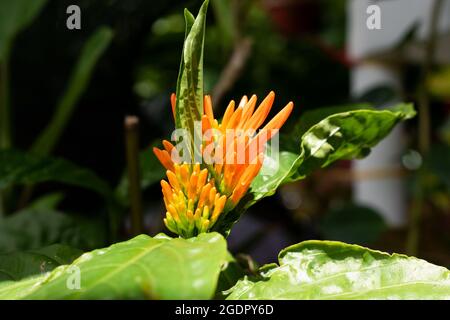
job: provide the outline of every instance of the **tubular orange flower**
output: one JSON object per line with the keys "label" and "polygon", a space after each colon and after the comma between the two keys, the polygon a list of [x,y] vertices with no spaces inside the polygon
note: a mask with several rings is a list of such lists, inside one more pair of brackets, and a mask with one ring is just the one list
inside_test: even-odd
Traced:
{"label": "tubular orange flower", "polygon": [[169,182],[162,180],[161,184],[164,202],[167,210],[164,221],[169,230],[184,237],[191,237],[203,232],[206,232],[215,224],[225,205],[227,197],[217,192],[213,180],[208,180],[208,169],[200,170],[200,164],[191,165],[187,164],[179,165],[174,163],[174,171],[167,170],[167,177]]}
{"label": "tubular orange flower", "polygon": [[[167,177],[168,181],[162,180],[161,185],[167,212],[164,221],[169,230],[184,237],[194,236],[200,233],[209,231],[216,223],[221,216],[233,209],[247,192],[253,180],[261,169],[264,159],[265,145],[281,128],[293,110],[293,103],[289,102],[283,109],[256,134],[257,130],[262,126],[271,110],[276,95],[271,91],[256,109],[257,96],[253,95],[249,100],[245,95],[235,109],[235,101],[230,102],[220,123],[215,117],[210,96],[204,96],[204,112],[201,119],[203,137],[202,146],[202,164],[180,164],[179,152],[169,141],[163,140],[164,149],[153,148],[153,151],[161,163],[167,170]],[[176,119],[175,109],[176,97],[172,93],[171,101],[173,115]],[[205,160],[213,159],[212,163]]]}
{"label": "tubular orange flower", "polygon": [[231,201],[230,207],[234,207],[245,194],[259,171],[263,163],[265,145],[278,131],[288,118],[294,108],[291,101],[254,137],[255,132],[259,129],[266,119],[273,105],[275,95],[272,90],[255,110],[257,98],[254,94],[249,100],[245,95],[235,110],[235,101],[231,101],[225,112],[221,124],[214,118],[211,98],[207,95],[204,100],[205,115],[202,120],[204,134],[210,128],[218,130],[222,135],[214,135],[216,146],[214,150],[215,157],[214,176],[218,190],[229,197]]}

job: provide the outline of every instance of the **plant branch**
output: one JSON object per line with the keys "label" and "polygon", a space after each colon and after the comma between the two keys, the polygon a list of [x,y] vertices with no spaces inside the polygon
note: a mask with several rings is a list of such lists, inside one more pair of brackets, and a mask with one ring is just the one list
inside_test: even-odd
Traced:
{"label": "plant branch", "polygon": [[141,193],[139,157],[139,137],[138,133],[139,127],[139,119],[134,116],[127,116],[124,123],[125,131],[126,154],[127,162],[127,170],[129,185],[131,220],[131,231],[133,235],[137,235],[141,234],[143,230],[142,197]]}

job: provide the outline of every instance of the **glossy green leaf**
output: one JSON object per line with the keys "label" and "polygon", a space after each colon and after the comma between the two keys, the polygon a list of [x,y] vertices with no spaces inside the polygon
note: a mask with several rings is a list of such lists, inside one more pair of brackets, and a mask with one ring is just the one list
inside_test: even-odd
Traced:
{"label": "glossy green leaf", "polygon": [[81,54],[72,72],[71,77],[64,93],[59,101],[54,114],[51,120],[35,142],[31,150],[37,154],[47,155],[51,152],[58,142],[74,110],[76,105],[87,86],[91,78],[96,64],[101,56],[109,45],[113,36],[112,30],[107,27],[100,27],[92,34],[83,47]]}
{"label": "glossy green leaf", "polygon": [[13,0],[15,1],[2,0],[0,3],[0,61],[2,61],[8,53],[10,49],[12,41],[16,35],[30,24],[35,19],[47,2],[47,0],[35,0],[31,1],[25,0]]}
{"label": "glossy green leaf", "polygon": [[106,227],[101,221],[70,215],[46,208],[33,207],[29,207],[4,218],[0,222],[0,253],[5,253],[13,251],[20,251],[36,249],[58,243],[67,245],[73,247],[87,250],[100,247],[105,245],[106,233]]}
{"label": "glossy green leaf", "polygon": [[389,109],[382,110],[362,109],[339,113],[328,116],[311,127],[303,134],[299,140],[300,147],[298,152],[282,151],[278,154],[268,156],[261,171],[252,184],[250,191],[255,200],[273,194],[281,184],[302,179],[317,169],[326,167],[337,160],[359,158],[366,156],[377,143],[387,136],[397,123],[415,116],[415,112],[412,104],[401,104]]}
{"label": "glossy green leaf", "polygon": [[184,43],[177,85],[176,96],[175,118],[176,128],[188,129],[192,140],[195,133],[195,122],[200,121],[203,113],[203,101],[204,97],[203,88],[203,58],[204,40],[206,20],[206,14],[209,1],[206,0],[201,7],[195,21],[192,15],[185,9],[186,31],[186,37]]}
{"label": "glossy green leaf", "polygon": [[[184,52],[184,48],[185,44],[183,44],[183,48],[182,52],[180,65],[177,79],[176,92],[177,98],[181,93],[181,87],[183,79],[185,76],[185,69]],[[186,41],[187,36],[188,36],[195,21],[195,18],[189,10],[185,9],[184,11],[185,25],[185,34],[184,41]],[[181,123],[179,108],[182,108],[182,105],[178,103],[178,97],[177,99],[175,109],[175,122],[176,128],[182,128],[182,121]]]}
{"label": "glossy green leaf", "polygon": [[309,129],[321,121],[325,119],[330,116],[341,113],[360,110],[374,110],[370,104],[351,104],[349,105],[341,105],[329,107],[325,107],[311,110],[305,112],[301,115],[300,120],[296,125],[294,129],[294,135],[292,138],[293,141],[297,142],[296,145],[298,149],[298,137],[302,137]]}
{"label": "glossy green leaf", "polygon": [[[153,238],[146,235],[141,235],[128,241],[115,244],[107,248],[95,250],[84,254],[70,265],[58,267],[53,271],[43,276],[18,282],[7,282],[0,283],[0,299],[151,299],[207,299],[213,297],[221,268],[225,261],[227,253],[225,240],[218,233],[207,233],[194,238],[186,239],[177,238],[173,239],[161,234]],[[68,285],[69,277],[73,274],[73,270],[79,270],[80,280],[80,290]]]}
{"label": "glossy green leaf", "polygon": [[83,168],[63,159],[37,156],[17,150],[0,150],[0,190],[13,185],[30,185],[50,181],[63,183],[88,189],[98,193],[105,197],[111,197],[112,192],[107,184],[94,173],[87,169]]}
{"label": "glossy green leaf", "polygon": [[398,254],[392,255],[358,246],[329,241],[306,241],[287,248],[281,251],[279,255],[279,266],[274,265],[264,268],[261,280],[250,280],[246,278],[240,281],[229,292],[228,299],[450,299],[450,271],[443,267],[437,266],[420,259]]}
{"label": "glossy green leaf", "polygon": [[83,251],[63,245],[57,244],[50,246],[34,250],[14,252],[6,254],[0,254],[0,282],[7,280],[17,281],[32,275],[39,275],[51,271],[58,266],[72,263],[75,258],[79,257]]}

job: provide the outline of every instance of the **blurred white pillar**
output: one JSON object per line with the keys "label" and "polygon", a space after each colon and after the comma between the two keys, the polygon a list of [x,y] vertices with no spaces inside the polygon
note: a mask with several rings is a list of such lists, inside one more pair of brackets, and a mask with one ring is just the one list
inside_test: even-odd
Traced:
{"label": "blurred white pillar", "polygon": [[[353,196],[356,203],[367,205],[377,209],[384,218],[388,225],[395,227],[400,227],[406,224],[406,192],[404,182],[401,177],[394,174],[390,176],[383,173],[396,172],[401,166],[401,157],[404,150],[404,145],[402,137],[403,125],[398,125],[389,136],[382,141],[374,148],[369,156],[361,160],[353,161],[352,170],[354,171],[356,179],[353,184]],[[362,64],[352,69],[351,79],[352,95],[359,96],[365,93],[369,90],[382,84],[391,86],[395,89],[399,89],[401,85],[399,75],[388,67],[383,65]],[[390,101],[394,103],[397,101]]]}
{"label": "blurred white pillar", "polygon": [[[413,26],[418,23],[416,39],[420,43],[428,34],[429,18],[434,0],[397,0],[383,1],[361,0],[349,0],[348,5],[348,51],[351,58],[358,62],[351,72],[351,94],[357,97],[380,85],[388,85],[400,92],[401,88],[400,75],[378,57],[388,54],[395,48]],[[357,179],[353,185],[355,202],[377,208],[389,226],[394,227],[401,227],[407,223],[406,206],[406,190],[402,177],[385,175],[374,178],[369,174],[367,178]],[[353,170],[356,176],[367,176],[366,173],[375,172],[395,172],[401,165],[401,155],[405,148],[402,137],[402,125],[398,125],[390,135],[377,146],[367,158],[353,162]],[[367,10],[370,5],[376,5],[380,8],[381,16],[381,29],[369,30],[367,23],[368,16]],[[442,33],[449,30],[450,20],[450,1],[446,0],[440,21],[439,28]],[[411,54],[411,59],[421,59],[422,53],[415,47]]]}

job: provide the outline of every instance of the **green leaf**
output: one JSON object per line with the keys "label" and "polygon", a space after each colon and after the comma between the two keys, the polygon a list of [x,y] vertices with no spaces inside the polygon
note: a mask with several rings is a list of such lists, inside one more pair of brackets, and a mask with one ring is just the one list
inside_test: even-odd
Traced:
{"label": "green leaf", "polygon": [[366,245],[374,242],[379,239],[382,233],[388,229],[382,217],[374,210],[370,208],[354,205],[345,205],[345,206],[331,210],[323,217],[319,224],[319,228],[321,233],[325,239],[343,241],[343,242],[361,244]]}
{"label": "green leaf", "polygon": [[[154,142],[152,146],[140,152],[139,157],[140,168],[141,178],[141,189],[144,190],[158,182],[165,177],[165,169],[160,163],[152,151],[153,146],[158,145]],[[125,171],[116,189],[116,194],[121,203],[125,205],[129,205],[129,188],[128,177]]]}
{"label": "green leaf", "polygon": [[83,251],[63,245],[57,244],[42,248],[21,252],[16,252],[5,254],[0,254],[0,281],[9,280],[17,281],[29,276],[44,273],[51,271],[58,266],[71,263],[82,254]]}
{"label": "green leaf", "polygon": [[100,179],[96,174],[89,170],[78,166],[66,160],[57,158],[43,157],[16,150],[0,150],[0,190],[15,185],[29,185],[51,181],[81,187],[98,193],[106,198],[111,197],[112,193],[107,183]]}
{"label": "green leaf", "polygon": [[58,142],[71,116],[78,101],[85,90],[93,73],[96,64],[101,56],[109,45],[113,36],[112,30],[107,27],[100,27],[89,38],[83,48],[80,56],[76,64],[65,92],[59,101],[54,114],[50,122],[37,139],[32,147],[32,151],[37,154],[46,155],[51,152]]}
{"label": "green leaf", "polygon": [[306,241],[287,248],[281,251],[279,255],[279,266],[268,268],[263,272],[261,281],[252,281],[246,278],[238,282],[229,292],[228,299],[450,299],[450,271],[443,267],[437,266],[420,259],[398,254],[389,254],[354,245],[329,241]]}
{"label": "green leaf", "polygon": [[91,249],[100,247],[105,245],[106,233],[106,227],[99,221],[62,213],[54,210],[33,207],[29,207],[0,220],[0,253],[36,249],[58,243],[82,249]]}
{"label": "green leaf", "polygon": [[360,158],[367,156],[371,148],[388,135],[397,123],[415,116],[415,112],[412,104],[401,104],[389,109],[381,110],[362,109],[333,114],[320,121],[308,129],[300,138],[300,149],[297,153],[281,151],[279,155],[279,167],[276,158],[277,154],[268,156],[259,174],[252,183],[251,190],[255,200],[273,194],[281,184],[302,179],[314,171],[327,166],[338,160]]}
{"label": "green leaf", "polygon": [[206,14],[209,0],[206,0],[200,8],[197,18],[193,22],[193,16],[185,9],[186,31],[186,37],[184,43],[179,73],[177,82],[175,115],[176,128],[187,129],[193,140],[195,127],[194,125],[196,121],[201,121],[201,117],[203,113],[203,101],[204,97],[203,88],[203,59],[204,39],[206,20]]}
{"label": "green leaf", "polygon": [[64,194],[60,192],[53,192],[55,193],[50,193],[42,196],[36,199],[31,203],[26,207],[40,210],[53,210],[57,208],[64,198]]}
{"label": "green leaf", "polygon": [[[300,120],[294,129],[295,135],[293,138],[296,142],[298,138],[302,136],[312,127],[316,124],[330,116],[337,114],[342,113],[359,110],[374,110],[370,104],[353,104],[349,105],[341,105],[329,107],[325,107],[307,111],[301,115]],[[298,147],[298,141],[297,144]]]}
{"label": "green leaf", "polygon": [[17,34],[28,26],[35,19],[47,2],[47,0],[35,0],[31,1],[25,0],[20,0],[8,1],[2,0],[0,3],[0,61],[3,61],[11,48],[11,44]]}
{"label": "green leaf", "polygon": [[[184,49],[184,43],[182,52],[181,59],[177,81],[176,90],[177,100],[175,109],[176,113],[175,118],[175,122],[176,128],[182,128],[182,125],[178,110],[181,106],[178,102],[178,95],[181,94],[181,88],[182,80],[185,75]],[[185,25],[185,36],[184,41],[186,41],[187,36],[188,36],[195,21],[195,18],[189,10],[185,9],[184,11]]]}
{"label": "green leaf", "polygon": [[[6,282],[0,283],[0,299],[143,299],[147,298],[162,299],[207,299],[213,297],[221,268],[226,259],[227,252],[225,240],[217,233],[207,233],[191,239],[171,238],[164,235],[159,235],[153,238],[146,235],[140,235],[130,240],[84,254],[70,265],[59,267],[46,275],[18,282]],[[77,268],[80,272],[80,289],[69,289],[67,285],[68,278],[74,273],[69,272]]]}

